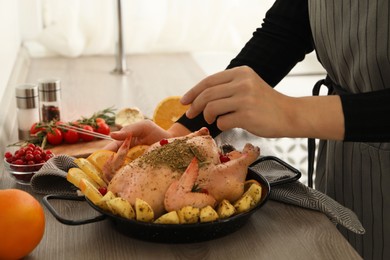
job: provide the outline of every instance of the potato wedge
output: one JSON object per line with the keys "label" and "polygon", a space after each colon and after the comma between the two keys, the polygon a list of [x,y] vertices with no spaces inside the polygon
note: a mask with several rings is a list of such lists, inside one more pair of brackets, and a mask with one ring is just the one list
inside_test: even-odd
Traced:
{"label": "potato wedge", "polygon": [[219,204],[217,208],[217,211],[219,218],[224,219],[229,217],[236,213],[236,210],[232,204],[227,200],[222,200]]}
{"label": "potato wedge", "polygon": [[120,197],[117,197],[106,201],[106,203],[108,207],[113,214],[118,215],[125,218],[130,219],[135,219],[135,213],[133,208],[128,201]]}
{"label": "potato wedge", "polygon": [[76,158],[74,161],[81,170],[83,171],[101,187],[107,187],[107,185],[102,178],[102,174],[99,169],[86,159],[84,158]]}
{"label": "potato wedge", "polygon": [[200,222],[211,222],[217,220],[219,217],[217,212],[210,206],[207,206],[200,209]]}
{"label": "potato wedge", "polygon": [[161,224],[178,224],[180,223],[178,215],[176,211],[171,211],[161,216],[154,221],[154,223]]}
{"label": "potato wedge", "polygon": [[201,209],[190,206],[186,206],[181,209],[177,211],[178,216],[179,218],[180,224],[185,224],[196,223],[199,221],[200,211],[200,210]]}
{"label": "potato wedge", "polygon": [[251,196],[253,200],[251,204],[251,208],[255,207],[260,201],[261,199],[262,193],[262,189],[261,185],[256,184],[252,184],[249,188],[243,195],[244,197],[246,193],[247,194]]}
{"label": "potato wedge", "polygon": [[83,194],[96,205],[100,202],[103,197],[102,195],[94,185],[86,179],[84,178],[83,177],[80,181],[80,187],[79,187]]}
{"label": "potato wedge", "polygon": [[251,179],[250,180],[246,180],[244,184],[244,192],[248,190],[252,184],[256,184],[260,186],[260,184],[257,180]]}
{"label": "potato wedge", "polygon": [[113,199],[116,198],[115,194],[110,191],[107,191],[107,192],[102,198],[96,205],[105,210],[110,211],[111,211],[111,210],[107,204],[108,201]]}
{"label": "potato wedge", "polygon": [[141,199],[137,198],[136,199],[135,205],[136,215],[136,220],[144,222],[152,222],[154,219],[154,214],[153,210],[149,204],[145,201]]}
{"label": "potato wedge", "polygon": [[234,203],[234,208],[235,208],[237,213],[241,213],[246,212],[250,210],[254,200],[250,194],[244,194],[241,198]]}
{"label": "potato wedge", "polygon": [[74,185],[79,188],[80,184],[80,180],[83,178],[87,179],[91,184],[97,188],[99,188],[99,185],[83,171],[79,168],[71,168],[68,170],[67,177],[66,175],[67,181],[68,181]]}

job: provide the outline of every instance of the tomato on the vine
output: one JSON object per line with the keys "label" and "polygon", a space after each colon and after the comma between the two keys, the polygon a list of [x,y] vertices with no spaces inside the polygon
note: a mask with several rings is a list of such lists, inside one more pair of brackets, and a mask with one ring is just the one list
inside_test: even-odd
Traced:
{"label": "tomato on the vine", "polygon": [[64,130],[63,135],[64,141],[69,144],[73,144],[78,142],[80,138],[79,134],[75,131],[71,129],[69,129],[65,131]]}
{"label": "tomato on the vine", "polygon": [[95,128],[95,132],[106,135],[109,135],[110,133],[110,127],[104,122],[99,122],[101,123],[97,123],[97,127]]}
{"label": "tomato on the vine", "polygon": [[33,138],[30,142],[39,143],[43,146],[47,143],[53,145],[57,145],[63,142],[74,144],[80,141],[91,141],[96,138],[91,135],[78,133],[77,129],[68,130],[67,126],[80,128],[81,129],[106,135],[110,135],[110,125],[114,123],[115,119],[115,109],[111,108],[107,108],[93,114],[91,117],[82,117],[79,119],[74,121],[68,122],[53,120],[49,122],[37,122],[32,125],[30,129],[30,132]]}
{"label": "tomato on the vine", "polygon": [[100,119],[99,117],[95,119],[96,124],[102,123],[106,123],[105,119],[101,118]]}
{"label": "tomato on the vine", "polygon": [[[85,141],[91,141],[95,138],[93,136],[86,134],[80,133],[79,135],[82,140]],[[83,124],[82,129],[93,132],[93,130],[92,126],[88,125],[84,125]]]}
{"label": "tomato on the vine", "polygon": [[50,144],[54,145],[58,145],[62,143],[63,139],[63,136],[61,131],[57,128],[52,128],[51,131],[48,131],[47,136],[47,140]]}
{"label": "tomato on the vine", "polygon": [[39,123],[40,122],[37,122],[33,124],[30,129],[30,134],[33,135],[37,134],[39,132],[44,130],[44,127],[40,126]]}
{"label": "tomato on the vine", "polygon": [[66,125],[67,124],[62,121],[56,121],[55,123],[55,127],[56,125],[57,127],[62,125]]}

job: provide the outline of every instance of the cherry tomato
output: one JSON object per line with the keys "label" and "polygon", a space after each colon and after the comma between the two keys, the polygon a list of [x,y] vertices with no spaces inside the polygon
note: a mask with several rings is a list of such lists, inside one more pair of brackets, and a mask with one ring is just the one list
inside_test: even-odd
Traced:
{"label": "cherry tomato", "polygon": [[60,121],[56,121],[55,124],[57,126],[66,124],[64,122]]}
{"label": "cherry tomato", "polygon": [[95,120],[96,124],[102,123],[106,123],[105,119],[101,118],[96,118]]}
{"label": "cherry tomato", "polygon": [[[79,135],[82,140],[85,141],[91,141],[95,138],[93,136],[85,134],[80,133]],[[93,132],[93,128],[91,126],[87,125],[83,125],[82,128],[85,130]]]}
{"label": "cherry tomato", "polygon": [[63,137],[65,142],[71,144],[77,143],[79,141],[80,137],[78,133],[75,131],[70,129],[68,130],[63,133]]}
{"label": "cherry tomato", "polygon": [[70,125],[75,126],[80,126],[80,122],[76,120],[77,121],[70,122]]}
{"label": "cherry tomato", "polygon": [[57,128],[53,128],[51,132],[50,130],[47,134],[47,140],[50,144],[54,145],[58,145],[62,143],[63,139],[63,137],[62,132],[58,129]]}
{"label": "cherry tomato", "polygon": [[102,122],[98,123],[97,122],[97,126],[95,130],[96,132],[101,134],[108,135],[110,134],[110,128],[106,123]]}
{"label": "cherry tomato", "polygon": [[30,134],[33,135],[37,134],[39,132],[44,130],[44,127],[39,126],[39,123],[37,122],[33,124],[30,129]]}

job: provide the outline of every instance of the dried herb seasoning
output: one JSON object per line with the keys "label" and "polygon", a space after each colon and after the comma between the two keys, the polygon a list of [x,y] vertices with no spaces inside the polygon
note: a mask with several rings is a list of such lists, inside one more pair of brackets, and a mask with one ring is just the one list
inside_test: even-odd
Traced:
{"label": "dried herb seasoning", "polygon": [[187,142],[188,138],[181,139],[176,139],[171,142],[151,151],[147,153],[139,159],[138,166],[143,167],[150,166],[154,168],[158,168],[163,166],[167,166],[173,171],[184,172],[193,158],[196,157],[199,162],[199,167],[209,164],[205,155],[205,151],[203,151],[201,147],[199,147],[192,143]]}

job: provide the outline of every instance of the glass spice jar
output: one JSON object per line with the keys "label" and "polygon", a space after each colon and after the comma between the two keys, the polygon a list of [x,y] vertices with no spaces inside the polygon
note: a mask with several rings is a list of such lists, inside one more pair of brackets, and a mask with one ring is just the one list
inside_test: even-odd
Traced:
{"label": "glass spice jar", "polygon": [[15,89],[17,110],[18,132],[19,140],[26,140],[30,139],[30,129],[33,124],[40,121],[38,91],[38,86],[35,84],[24,84],[18,85]]}
{"label": "glass spice jar", "polygon": [[60,79],[52,78],[46,79],[40,79],[38,82],[39,97],[40,105],[40,118],[42,122],[49,122],[53,120],[57,120],[57,121],[61,120],[61,115],[60,111],[61,105],[61,83]]}

